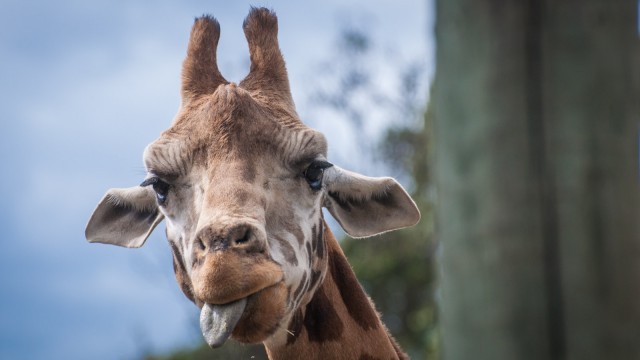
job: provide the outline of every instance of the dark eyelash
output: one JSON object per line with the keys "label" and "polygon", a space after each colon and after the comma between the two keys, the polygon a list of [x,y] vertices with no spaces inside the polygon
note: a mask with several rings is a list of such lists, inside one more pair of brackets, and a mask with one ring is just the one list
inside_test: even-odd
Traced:
{"label": "dark eyelash", "polygon": [[144,187],[158,183],[160,180],[158,177],[153,177],[146,179],[139,185],[142,187]]}

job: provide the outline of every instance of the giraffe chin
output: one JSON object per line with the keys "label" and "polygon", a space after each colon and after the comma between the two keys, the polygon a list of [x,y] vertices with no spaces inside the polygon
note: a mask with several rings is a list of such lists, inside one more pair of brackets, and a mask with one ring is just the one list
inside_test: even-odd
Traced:
{"label": "giraffe chin", "polygon": [[204,339],[210,347],[215,348],[222,346],[230,337],[240,342],[247,343],[259,343],[265,340],[277,330],[285,314],[287,291],[283,281],[282,281],[249,296],[223,305],[204,304],[200,316],[200,324]]}

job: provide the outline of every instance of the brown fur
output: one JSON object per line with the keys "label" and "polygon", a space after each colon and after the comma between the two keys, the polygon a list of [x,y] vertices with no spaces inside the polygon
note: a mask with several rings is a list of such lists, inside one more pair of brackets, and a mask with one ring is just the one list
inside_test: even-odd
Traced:
{"label": "brown fur", "polygon": [[352,270],[345,257],[333,249],[330,253],[330,269],[331,277],[336,284],[343,302],[347,305],[347,308],[351,317],[362,329],[367,330],[374,329],[381,325],[368,297],[365,296]]}
{"label": "brown fur", "polygon": [[260,255],[247,256],[234,249],[222,251],[217,251],[209,255],[201,268],[196,268],[193,277],[192,275],[195,296],[201,301],[212,304],[225,304],[251,295],[262,289],[279,283],[282,279],[282,270],[277,264]]}
{"label": "brown fur", "polygon": [[257,343],[270,336],[276,331],[284,314],[284,310],[281,305],[286,300],[287,294],[286,286],[281,282],[273,286],[260,291],[249,297],[249,299],[246,310],[233,332],[233,336],[236,340],[248,343]]}
{"label": "brown fur", "polygon": [[271,359],[408,359],[407,355],[401,351],[382,323],[371,302],[357,281],[337,241],[329,229],[325,226],[325,238],[329,260],[329,270],[328,275],[304,311],[300,310],[292,317],[288,328],[291,334],[284,345],[271,347],[267,344],[267,351]]}

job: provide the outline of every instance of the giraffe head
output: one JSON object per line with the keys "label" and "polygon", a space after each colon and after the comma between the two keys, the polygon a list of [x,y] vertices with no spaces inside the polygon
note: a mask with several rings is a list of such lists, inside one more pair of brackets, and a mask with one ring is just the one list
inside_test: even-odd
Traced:
{"label": "giraffe head", "polygon": [[415,224],[420,216],[415,204],[400,185],[392,178],[370,178],[341,169],[328,162],[326,140],[322,134],[305,126],[297,116],[290,92],[286,68],[277,42],[277,20],[274,13],[266,9],[252,9],[243,26],[249,46],[251,65],[249,74],[237,85],[226,81],[216,66],[216,49],[220,33],[218,21],[207,16],[196,19],[191,34],[182,74],[181,105],[172,125],[145,149],[143,159],[148,174],[139,187],[109,190],[97,206],[86,228],[86,236],[89,241],[139,248],[158,224],[165,219],[167,236],[172,252],[176,279],[185,295],[201,309],[201,326],[207,342],[214,347],[223,344],[230,335],[242,342],[262,342],[283,328],[297,309],[308,302],[325,275],[327,267],[322,207],[326,207],[349,235],[363,237]]}

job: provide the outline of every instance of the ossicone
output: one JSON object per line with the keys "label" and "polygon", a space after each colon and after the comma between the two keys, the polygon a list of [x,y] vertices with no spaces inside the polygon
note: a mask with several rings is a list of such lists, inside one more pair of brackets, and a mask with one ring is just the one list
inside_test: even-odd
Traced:
{"label": "ossicone", "polygon": [[243,24],[245,35],[249,46],[250,58],[250,72],[240,84],[244,88],[251,91],[261,91],[269,94],[274,100],[283,101],[288,104],[292,105],[288,78],[284,60],[278,42],[278,22],[276,14],[267,8],[258,8],[252,7]]}
{"label": "ossicone", "polygon": [[217,47],[220,35],[220,26],[217,20],[208,14],[195,19],[191,33],[186,57],[183,64],[182,83],[182,93],[183,99],[188,100],[197,96],[212,93],[221,84],[226,84],[227,82],[221,74],[217,65]]}

